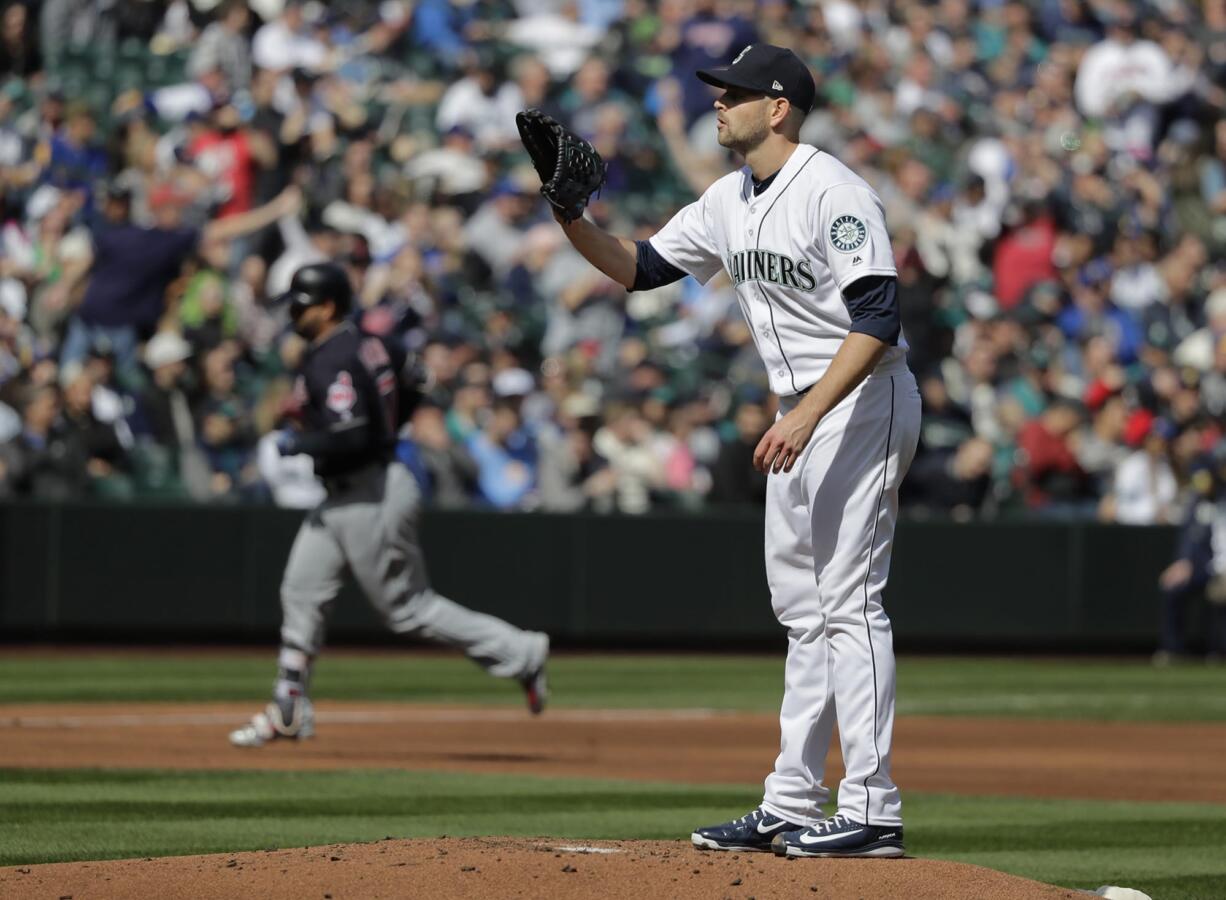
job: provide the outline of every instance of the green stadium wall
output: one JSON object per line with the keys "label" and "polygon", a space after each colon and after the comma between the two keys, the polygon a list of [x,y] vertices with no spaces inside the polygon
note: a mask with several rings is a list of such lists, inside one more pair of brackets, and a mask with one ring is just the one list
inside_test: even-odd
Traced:
{"label": "green stadium wall", "polygon": [[[601,646],[765,646],[783,643],[783,633],[771,614],[762,558],[762,515],[759,509],[700,513],[662,513],[638,517],[435,511],[426,516],[423,537],[434,586],[460,603],[551,633],[560,644]],[[301,513],[270,508],[20,504],[0,505],[0,636],[9,641],[66,639],[137,642],[157,639],[275,641],[279,622],[278,584]],[[1000,522],[986,523],[902,522],[899,528],[886,601],[899,649],[1025,649],[1136,650],[1153,647],[1159,614],[1156,577],[1174,552],[1175,530],[1080,523]],[[335,605],[330,633],[334,641],[392,641],[351,583]]]}

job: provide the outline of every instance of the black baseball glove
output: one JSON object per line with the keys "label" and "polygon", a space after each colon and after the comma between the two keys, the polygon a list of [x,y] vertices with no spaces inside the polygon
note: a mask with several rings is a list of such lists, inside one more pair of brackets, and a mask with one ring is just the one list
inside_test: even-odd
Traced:
{"label": "black baseball glove", "polygon": [[542,182],[541,192],[565,222],[571,222],[581,217],[592,193],[599,191],[606,179],[606,166],[599,154],[590,143],[564,128],[558,122],[538,109],[529,109],[517,113],[516,122],[523,143],[529,154]]}

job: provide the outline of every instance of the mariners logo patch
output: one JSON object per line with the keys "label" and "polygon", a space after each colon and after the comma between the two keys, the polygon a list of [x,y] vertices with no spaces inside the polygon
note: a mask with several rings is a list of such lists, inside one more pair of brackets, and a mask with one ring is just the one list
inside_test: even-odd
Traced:
{"label": "mariners logo patch", "polygon": [[830,228],[830,239],[835,248],[841,252],[850,253],[863,246],[867,238],[867,229],[865,223],[857,217],[850,215],[842,215],[835,219]]}

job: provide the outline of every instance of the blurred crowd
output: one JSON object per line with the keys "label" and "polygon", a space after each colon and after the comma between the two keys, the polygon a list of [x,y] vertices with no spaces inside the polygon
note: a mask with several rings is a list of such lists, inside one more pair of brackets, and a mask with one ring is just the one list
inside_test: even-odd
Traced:
{"label": "blurred crowd", "polygon": [[609,164],[609,183],[590,209],[595,220],[626,236],[646,237],[737,162],[716,142],[711,90],[692,76],[697,67],[726,64],[749,42],[789,45],[813,67],[820,96],[801,138],[839,157],[873,184],[885,203],[899,272],[903,325],[925,404],[921,448],[903,491],[909,515],[1058,515],[1142,524],[1181,521],[1192,497],[1217,496],[1226,380],[1226,0],[901,0],[660,0],[391,0],[326,4],[291,0],[9,0],[0,18],[0,498],[171,497],[308,506],[320,496],[307,459],[280,459],[266,437],[286,416],[289,374],[303,348],[269,298],[284,290],[297,266],[329,257],[344,262],[358,288],[360,326],[399,339],[424,358],[433,380],[398,449],[439,506],[642,512],[653,507],[762,502],[766,481],[750,469],[752,451],[776,407],[726,277],[629,294],[584,263],[552,221],[517,137],[515,111],[538,106],[591,140]]}

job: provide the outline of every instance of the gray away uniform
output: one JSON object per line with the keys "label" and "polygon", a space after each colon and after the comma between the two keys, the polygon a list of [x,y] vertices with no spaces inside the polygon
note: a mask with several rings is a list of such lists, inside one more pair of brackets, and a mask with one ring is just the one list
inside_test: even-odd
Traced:
{"label": "gray away uniform", "polygon": [[417,394],[411,366],[400,348],[345,323],[307,351],[294,388],[308,428],[296,435],[288,451],[310,453],[329,496],[301,525],[288,560],[281,589],[283,613],[282,644],[313,657],[321,650],[327,617],[347,567],[390,630],[458,648],[493,675],[522,679],[543,667],[550,641],[544,633],[525,631],[493,616],[471,611],[432,590],[417,535],[422,494],[411,472],[392,458],[397,432]]}

